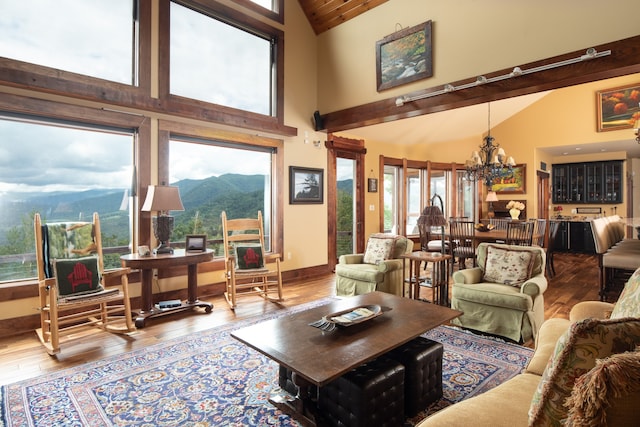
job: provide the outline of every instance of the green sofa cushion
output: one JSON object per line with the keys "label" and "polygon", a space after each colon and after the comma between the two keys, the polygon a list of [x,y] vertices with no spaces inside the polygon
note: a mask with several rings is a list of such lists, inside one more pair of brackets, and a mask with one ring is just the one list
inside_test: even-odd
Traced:
{"label": "green sofa cushion", "polygon": [[452,297],[459,300],[464,300],[488,306],[508,308],[509,309],[516,309],[525,312],[531,310],[533,305],[533,301],[528,295],[521,293],[519,288],[510,286],[506,288],[503,284],[488,283],[466,284],[456,283],[452,290]]}

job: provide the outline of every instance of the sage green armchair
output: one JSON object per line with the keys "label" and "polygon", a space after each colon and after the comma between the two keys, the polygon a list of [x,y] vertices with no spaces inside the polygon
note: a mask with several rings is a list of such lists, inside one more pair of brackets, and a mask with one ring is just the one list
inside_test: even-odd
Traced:
{"label": "sage green armchair", "polygon": [[534,246],[520,246],[492,243],[480,243],[477,249],[477,267],[458,271],[453,274],[452,297],[452,308],[465,313],[452,321],[455,325],[508,338],[516,342],[526,342],[535,338],[544,320],[544,300],[543,295],[547,288],[547,280],[544,275],[546,256],[542,248]]}
{"label": "sage green armchair", "polygon": [[411,252],[413,248],[413,242],[405,237],[396,235],[377,233],[370,236],[367,245],[366,253],[343,255],[339,257],[339,262],[335,267],[336,281],[336,295],[341,296],[353,296],[376,291],[391,293],[403,297],[403,260],[397,258],[402,254]]}

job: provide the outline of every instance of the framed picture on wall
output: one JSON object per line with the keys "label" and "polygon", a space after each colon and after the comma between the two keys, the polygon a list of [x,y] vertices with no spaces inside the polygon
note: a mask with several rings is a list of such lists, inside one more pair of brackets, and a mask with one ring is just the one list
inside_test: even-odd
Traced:
{"label": "framed picture on wall", "polygon": [[526,164],[518,164],[513,167],[513,173],[511,176],[507,176],[494,179],[492,189],[499,194],[526,194]]}
{"label": "framed picture on wall", "polygon": [[597,132],[624,129],[631,129],[637,120],[640,120],[640,83],[614,88],[596,92],[597,116]]}
{"label": "framed picture on wall", "polygon": [[428,21],[415,26],[400,30],[376,42],[376,66],[377,90],[380,91],[433,76],[432,47],[432,21]]}
{"label": "framed picture on wall", "polygon": [[290,204],[323,204],[323,179],[324,169],[307,168],[294,166],[290,166],[289,169]]}

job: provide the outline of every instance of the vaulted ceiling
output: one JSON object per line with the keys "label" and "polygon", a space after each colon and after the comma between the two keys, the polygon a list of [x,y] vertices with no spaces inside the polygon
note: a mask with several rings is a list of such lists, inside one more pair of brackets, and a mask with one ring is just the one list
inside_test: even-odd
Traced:
{"label": "vaulted ceiling", "polygon": [[316,34],[319,34],[337,26],[363,13],[388,1],[389,0],[298,0],[301,6]]}
{"label": "vaulted ceiling", "polygon": [[[445,100],[455,95],[443,96],[445,105],[433,106],[427,99],[414,104],[410,113],[399,113],[393,99],[380,101],[329,114],[323,117],[329,131],[350,130],[362,138],[391,139],[397,141],[400,134],[404,142],[411,144],[426,140],[425,129],[430,129],[428,137],[430,141],[437,142],[450,138],[454,135],[458,138],[480,134],[486,130],[486,101],[493,101],[492,116],[492,124],[497,124],[536,101],[546,94],[548,90],[632,73],[640,71],[640,66],[635,59],[634,51],[640,48],[640,37],[634,37],[630,46],[619,48],[617,43],[610,44],[618,55],[618,59],[600,69],[586,71],[585,66],[578,64],[579,70],[571,70],[571,81],[562,81],[563,77],[553,73],[544,85],[538,81],[527,89],[502,87],[496,88],[497,93],[481,93],[477,100],[457,105],[455,101]],[[307,18],[315,33],[319,34],[348,21],[388,1],[389,0],[298,0]],[[626,151],[640,157],[640,147],[630,135],[629,141],[618,141],[614,148],[609,141],[607,150]],[[592,144],[587,151],[596,153],[602,150],[601,144]],[[560,147],[550,154],[559,155],[572,147]],[[466,123],[465,133],[461,133],[459,123]],[[344,118],[349,118],[350,123],[340,123]],[[438,110],[438,114],[429,114]],[[590,63],[586,68],[593,68]],[[583,78],[575,78],[576,74]]]}

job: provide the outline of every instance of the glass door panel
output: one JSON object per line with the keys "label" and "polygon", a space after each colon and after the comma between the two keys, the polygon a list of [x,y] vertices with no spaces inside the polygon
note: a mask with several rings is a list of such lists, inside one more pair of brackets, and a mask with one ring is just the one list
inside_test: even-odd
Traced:
{"label": "glass door panel", "polygon": [[356,173],[356,161],[352,159],[337,157],[336,161],[337,177],[336,225],[337,237],[336,241],[337,257],[341,255],[354,253],[356,231],[355,214],[355,189],[354,185]]}

